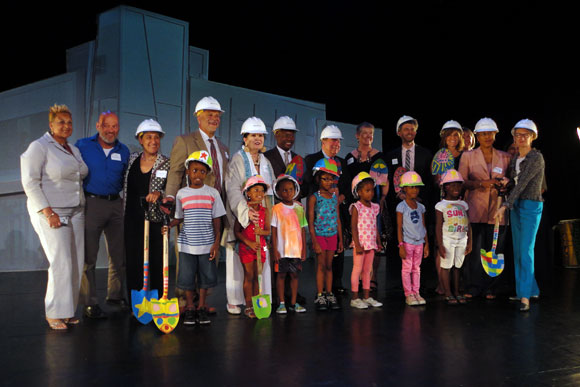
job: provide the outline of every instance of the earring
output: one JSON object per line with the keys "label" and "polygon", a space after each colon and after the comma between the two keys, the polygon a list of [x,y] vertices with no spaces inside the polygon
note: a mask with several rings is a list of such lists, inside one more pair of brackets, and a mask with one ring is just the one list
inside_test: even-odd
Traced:
{"label": "earring", "polygon": [[248,147],[246,146],[248,145],[244,145],[243,148],[243,149],[245,152],[249,152],[250,151]]}
{"label": "earring", "polygon": [[264,145],[260,150],[261,154],[262,153],[266,152],[267,149]]}

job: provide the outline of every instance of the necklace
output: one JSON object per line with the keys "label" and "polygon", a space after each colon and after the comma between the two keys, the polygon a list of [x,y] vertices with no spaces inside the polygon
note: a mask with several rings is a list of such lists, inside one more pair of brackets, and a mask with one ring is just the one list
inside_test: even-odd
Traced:
{"label": "necklace", "polygon": [[370,161],[371,157],[371,151],[372,149],[367,152],[367,156],[366,160],[363,161],[362,158],[362,152],[358,149],[357,148],[358,158],[357,156],[357,161],[358,163]]}

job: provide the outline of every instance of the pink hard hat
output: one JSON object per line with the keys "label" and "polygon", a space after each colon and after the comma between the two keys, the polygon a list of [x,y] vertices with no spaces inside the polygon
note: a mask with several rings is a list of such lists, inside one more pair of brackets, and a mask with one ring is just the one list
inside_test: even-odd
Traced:
{"label": "pink hard hat", "polygon": [[424,186],[424,184],[420,176],[417,172],[413,171],[409,171],[405,173],[401,176],[399,187],[411,186]]}
{"label": "pink hard hat", "polygon": [[441,178],[440,185],[443,185],[448,183],[457,182],[464,182],[464,180],[460,172],[452,168],[448,170],[443,174]]}
{"label": "pink hard hat", "polygon": [[247,196],[246,194],[248,189],[249,189],[253,186],[257,185],[261,185],[264,187],[264,191],[268,190],[269,186],[261,175],[255,175],[248,178],[242,191],[247,200]]}

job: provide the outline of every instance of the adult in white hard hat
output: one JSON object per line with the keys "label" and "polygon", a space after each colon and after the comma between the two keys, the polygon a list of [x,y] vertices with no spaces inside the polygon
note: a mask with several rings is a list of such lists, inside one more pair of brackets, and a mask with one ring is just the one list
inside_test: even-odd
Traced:
{"label": "adult in white hard hat", "polygon": [[[488,277],[481,264],[480,249],[489,250],[492,244],[495,216],[498,207],[500,182],[505,176],[510,160],[510,155],[493,147],[496,135],[499,131],[497,124],[490,118],[482,118],[476,124],[474,130],[479,146],[472,151],[464,152],[460,160],[459,171],[465,180],[464,185],[466,189],[465,200],[469,206],[468,214],[472,231],[472,253],[466,257],[463,272],[466,298],[482,295],[488,299],[495,299],[501,277]],[[496,253],[503,253],[503,249],[505,237],[505,222],[501,222]]]}
{"label": "adult in white hard hat", "polygon": [[[199,126],[198,130],[176,137],[174,141],[170,156],[171,164],[167,179],[166,196],[163,200],[164,202],[173,201],[179,189],[186,186],[186,170],[184,164],[188,156],[194,152],[203,150],[208,152],[212,157],[213,165],[212,171],[206,175],[205,184],[218,190],[223,201],[226,202],[224,177],[227,169],[229,157],[229,149],[216,136],[224,111],[219,102],[213,97],[207,96],[200,99],[196,105],[194,114]],[[184,297],[184,292],[177,288],[176,293],[178,297]],[[210,314],[214,312],[215,308],[209,307]],[[215,260],[216,266],[220,260]]]}
{"label": "adult in white hard hat", "polygon": [[506,179],[508,192],[507,198],[498,212],[497,216],[502,218],[506,209],[510,209],[510,220],[513,242],[514,260],[516,284],[516,296],[509,299],[520,299],[519,311],[528,312],[530,308],[530,298],[539,296],[539,289],[534,276],[534,247],[543,209],[543,188],[545,164],[542,154],[532,146],[532,142],[538,137],[538,130],[536,125],[532,120],[524,119],[516,123],[512,131],[517,151],[516,155],[511,161],[509,165]]}
{"label": "adult in white hard hat", "polygon": [[273,131],[277,146],[265,152],[264,155],[270,162],[273,168],[276,177],[285,173],[287,166],[297,154],[292,150],[298,130],[293,119],[287,116],[282,116],[275,121],[273,127]]}
{"label": "adult in white hard hat", "polygon": [[458,169],[461,156],[464,150],[464,146],[463,129],[461,125],[455,120],[448,120],[442,127],[440,134],[441,139],[439,147],[444,148],[450,151],[453,156],[454,160],[454,169]]}
{"label": "adult in white hard hat", "polygon": [[[337,184],[334,188],[338,197],[339,207],[342,224],[350,224],[350,219],[347,204],[352,201],[352,194],[350,190],[351,179],[344,159],[338,156],[341,148],[341,141],[343,137],[340,129],[334,125],[328,125],[323,128],[320,136],[321,144],[321,150],[315,153],[307,155],[304,160],[305,164],[303,191],[303,197],[309,196],[318,190],[318,186],[313,178],[313,166],[320,160],[324,158],[329,158],[334,160],[338,163],[340,177]],[[343,282],[344,251],[332,260],[333,277],[332,289],[326,289],[327,292],[332,292],[340,295],[346,292]]]}
{"label": "adult in white hard hat", "polygon": [[[241,129],[243,147],[231,157],[226,174],[226,189],[227,197],[226,212],[228,219],[228,225],[224,233],[226,237],[226,277],[227,311],[232,314],[239,314],[241,310],[240,305],[245,303],[243,288],[244,276],[244,269],[235,248],[236,240],[234,230],[235,219],[245,229],[252,222],[258,222],[259,214],[249,207],[243,193],[245,182],[252,176],[261,175],[268,186],[264,200],[263,206],[270,210],[273,205],[273,197],[272,184],[275,178],[271,164],[264,155],[264,142],[267,131],[264,123],[259,117],[250,117],[243,122]],[[268,253],[263,269],[262,282],[263,293],[271,295],[270,257]]]}
{"label": "adult in white hard hat", "polygon": [[49,264],[47,286],[45,298],[45,317],[50,329],[65,331],[70,324],[77,324],[81,321],[75,316],[83,271],[85,250],[84,248],[85,198],[82,187],[84,178],[88,175],[88,169],[78,149],[67,141],[73,132],[72,114],[66,105],[53,105],[49,112],[49,131],[29,145],[26,151],[20,156],[22,183],[27,199],[27,206],[32,225],[39,238]]}
{"label": "adult in white hard hat", "polygon": [[[160,124],[153,119],[146,119],[138,125],[135,136],[142,148],[141,152],[135,152],[130,155],[127,169],[125,173],[123,189],[124,207],[124,230],[127,291],[143,289],[143,251],[144,239],[143,226],[146,215],[150,222],[149,245],[149,274],[150,284],[149,289],[163,289],[162,274],[162,257],[163,241],[161,230],[163,223],[163,214],[158,205],[158,200],[164,196],[168,173],[170,166],[169,158],[161,153],[161,140],[165,134]],[[145,204],[141,199],[145,197]]]}

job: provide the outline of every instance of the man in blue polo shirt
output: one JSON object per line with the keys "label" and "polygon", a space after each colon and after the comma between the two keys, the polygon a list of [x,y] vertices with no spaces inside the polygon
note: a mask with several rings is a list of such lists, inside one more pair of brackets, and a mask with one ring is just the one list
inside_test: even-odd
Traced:
{"label": "man in blue polo shirt", "polygon": [[108,111],[101,114],[96,125],[98,133],[93,136],[78,140],[76,144],[90,172],[84,181],[84,187],[86,199],[85,222],[85,264],[81,287],[81,298],[84,302],[85,307],[84,312],[85,316],[91,318],[106,318],[106,315],[99,306],[96,289],[95,270],[101,234],[105,233],[106,242],[109,258],[107,296],[107,302],[124,308],[128,307],[124,294],[123,281],[125,274],[124,239],[123,204],[119,194],[122,190],[124,174],[127,167],[130,153],[128,148],[117,140],[119,129],[118,115]]}

